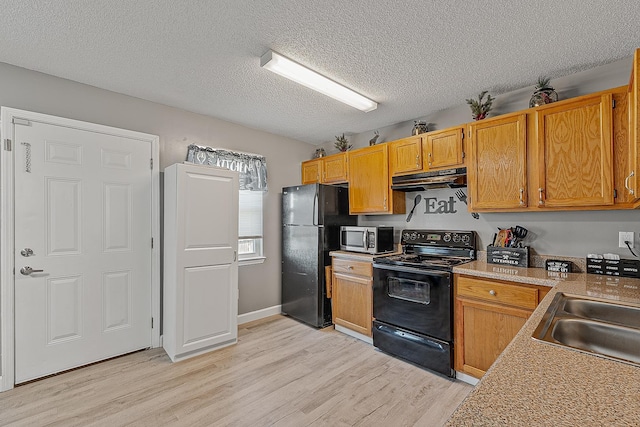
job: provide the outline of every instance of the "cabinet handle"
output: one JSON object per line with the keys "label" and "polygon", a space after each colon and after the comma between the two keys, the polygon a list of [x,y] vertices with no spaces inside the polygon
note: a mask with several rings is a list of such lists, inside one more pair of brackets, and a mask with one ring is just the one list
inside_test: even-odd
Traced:
{"label": "cabinet handle", "polygon": [[494,290],[490,290],[489,293],[490,295],[494,296],[496,295],[496,291]]}
{"label": "cabinet handle", "polygon": [[347,269],[352,270],[353,268],[353,266],[349,265],[347,265]]}
{"label": "cabinet handle", "polygon": [[428,163],[431,167],[432,163],[431,161],[432,155],[432,154],[430,151],[428,154],[429,159]]}
{"label": "cabinet handle", "polygon": [[543,193],[544,189],[541,187],[538,189],[539,193],[539,205],[543,205],[544,204],[543,197]]}
{"label": "cabinet handle", "polygon": [[630,175],[625,178],[624,185],[631,195],[633,195],[635,194],[634,189],[630,188],[628,184],[630,179],[631,178],[635,175],[635,171],[631,171]]}
{"label": "cabinet handle", "polygon": [[522,207],[524,204],[524,189],[522,188],[520,188],[519,193],[519,203]]}
{"label": "cabinet handle", "polygon": [[419,154],[417,154],[416,157],[416,167],[417,167],[421,166],[419,164]]}
{"label": "cabinet handle", "polygon": [[385,196],[384,199],[384,206],[383,206],[386,211],[387,207],[387,196]]}

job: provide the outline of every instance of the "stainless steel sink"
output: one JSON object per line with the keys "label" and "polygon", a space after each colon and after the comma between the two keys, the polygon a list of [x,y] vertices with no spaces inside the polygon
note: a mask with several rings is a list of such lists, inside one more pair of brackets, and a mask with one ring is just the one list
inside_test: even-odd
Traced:
{"label": "stainless steel sink", "polygon": [[553,300],[533,334],[533,338],[544,342],[574,349],[583,352],[597,354],[604,357],[640,366],[640,307],[580,296],[558,293]]}

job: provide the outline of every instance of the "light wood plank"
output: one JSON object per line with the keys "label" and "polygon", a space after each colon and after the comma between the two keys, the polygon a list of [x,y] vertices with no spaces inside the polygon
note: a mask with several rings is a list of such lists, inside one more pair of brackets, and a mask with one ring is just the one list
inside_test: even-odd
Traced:
{"label": "light wood plank", "polygon": [[31,426],[102,426],[145,425],[210,426],[309,426],[442,425],[473,387],[467,384],[442,377],[382,353],[366,343],[328,328],[316,330],[282,315],[241,325],[237,345],[173,364],[161,348],[135,353],[20,386],[0,395],[0,425]]}

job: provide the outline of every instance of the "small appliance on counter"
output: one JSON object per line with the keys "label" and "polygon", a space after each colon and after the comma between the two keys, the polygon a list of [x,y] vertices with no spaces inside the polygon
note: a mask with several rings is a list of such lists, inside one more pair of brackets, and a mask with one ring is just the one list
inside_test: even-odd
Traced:
{"label": "small appliance on counter", "polygon": [[378,254],[394,251],[394,231],[393,227],[374,226],[342,226],[340,230],[340,249],[347,251],[360,252],[372,254]]}
{"label": "small appliance on counter", "polygon": [[401,236],[402,254],[374,258],[373,305],[373,345],[385,352],[449,377],[455,377],[453,366],[453,275],[452,270],[454,266],[474,260],[476,255],[476,233],[471,231],[426,230],[404,230]]}
{"label": "small appliance on counter", "polygon": [[332,263],[328,252],[340,249],[340,227],[344,225],[355,225],[358,217],[349,215],[348,188],[318,184],[310,184],[282,188],[282,268],[281,273],[282,313],[315,327],[324,327],[330,325],[332,320],[331,303],[326,294],[325,279],[325,267]]}

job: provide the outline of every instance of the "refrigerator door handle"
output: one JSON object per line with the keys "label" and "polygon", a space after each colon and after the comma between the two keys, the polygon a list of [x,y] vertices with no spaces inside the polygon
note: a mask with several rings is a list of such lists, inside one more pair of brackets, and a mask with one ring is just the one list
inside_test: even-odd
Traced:
{"label": "refrigerator door handle", "polygon": [[318,188],[316,185],[316,190],[313,203],[312,224],[315,226],[319,225],[318,224],[317,216],[318,214],[317,210],[318,202]]}

